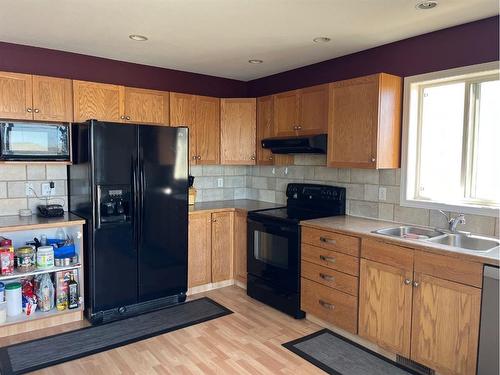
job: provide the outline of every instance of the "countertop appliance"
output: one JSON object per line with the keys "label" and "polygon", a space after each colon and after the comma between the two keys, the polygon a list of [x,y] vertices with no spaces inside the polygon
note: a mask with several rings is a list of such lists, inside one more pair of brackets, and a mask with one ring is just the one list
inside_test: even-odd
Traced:
{"label": "countertop appliance", "polygon": [[179,128],[102,122],[93,120],[85,123],[72,125],[73,164],[68,169],[69,201],[70,211],[86,219],[85,232],[85,281],[86,315],[94,324],[132,315],[184,301],[187,289],[188,189],[188,130],[184,126]]}
{"label": "countertop appliance", "polygon": [[15,161],[70,161],[70,149],[69,145],[70,141],[69,124],[44,123],[28,122],[0,122],[0,160]]}
{"label": "countertop appliance", "polygon": [[327,150],[327,134],[320,134],[318,135],[298,136],[266,138],[261,141],[262,148],[266,149],[270,149],[273,154],[286,154],[307,153],[326,154]]}
{"label": "countertop appliance", "polygon": [[483,282],[480,330],[479,345],[478,368],[477,375],[497,375],[500,373],[499,368],[499,354],[500,350],[499,343],[499,334],[500,330],[499,325],[499,290],[500,268],[491,266],[485,266],[483,273]]}
{"label": "countertop appliance", "polygon": [[346,195],[346,188],[314,184],[291,183],[286,187],[287,207],[252,211],[248,213],[247,287],[247,295],[269,305],[296,318],[302,318],[306,315],[300,308],[300,268],[301,254],[300,247],[301,239],[299,222],[303,220],[340,215],[345,215]]}

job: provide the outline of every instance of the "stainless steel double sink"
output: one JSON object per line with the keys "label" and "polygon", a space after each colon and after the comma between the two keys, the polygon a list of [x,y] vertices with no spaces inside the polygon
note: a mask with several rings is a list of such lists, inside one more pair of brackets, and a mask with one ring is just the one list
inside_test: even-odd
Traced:
{"label": "stainless steel double sink", "polygon": [[373,233],[394,237],[409,239],[421,240],[445,245],[461,249],[482,252],[489,252],[500,246],[500,241],[482,237],[466,233],[451,233],[437,229],[413,226],[398,226],[396,227],[386,228],[373,231]]}

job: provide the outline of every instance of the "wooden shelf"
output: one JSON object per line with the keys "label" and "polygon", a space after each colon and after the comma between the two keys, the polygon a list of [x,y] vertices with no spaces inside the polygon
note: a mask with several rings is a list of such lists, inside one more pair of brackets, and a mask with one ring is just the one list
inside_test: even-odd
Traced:
{"label": "wooden shelf", "polygon": [[0,281],[12,280],[14,279],[23,278],[36,275],[48,273],[52,273],[60,271],[63,271],[81,268],[81,264],[79,263],[73,265],[67,266],[58,267],[54,267],[47,269],[36,269],[32,271],[28,272],[22,272],[16,271],[11,275],[6,275],[0,276]]}

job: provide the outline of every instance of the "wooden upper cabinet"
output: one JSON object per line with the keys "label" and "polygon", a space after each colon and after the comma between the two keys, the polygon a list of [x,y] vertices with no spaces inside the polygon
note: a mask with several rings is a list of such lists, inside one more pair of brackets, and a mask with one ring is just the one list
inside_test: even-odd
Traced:
{"label": "wooden upper cabinet", "polygon": [[74,80],[73,85],[74,109],[74,122],[82,122],[91,119],[97,119],[102,121],[125,122],[124,107],[124,94],[125,88],[122,86]]}
{"label": "wooden upper cabinet", "polygon": [[219,164],[220,160],[220,101],[218,98],[202,96],[196,96],[195,117],[195,129],[197,157],[197,164]]}
{"label": "wooden upper cabinet", "polygon": [[328,84],[324,84],[305,88],[300,90],[300,115],[298,125],[298,134],[323,134],[327,133],[328,125],[329,88]]}
{"label": "wooden upper cabinet", "polygon": [[125,118],[127,122],[136,123],[140,123],[156,125],[169,125],[169,93],[162,91],[125,87]]}
{"label": "wooden upper cabinet", "polygon": [[255,165],[256,155],[256,98],[233,98],[231,99],[221,99],[221,159],[221,164],[246,165]]}
{"label": "wooden upper cabinet", "polygon": [[50,121],[73,122],[73,108],[72,85],[72,81],[68,79],[57,78],[41,76],[33,76],[33,120]]}
{"label": "wooden upper cabinet", "polygon": [[175,127],[180,126],[187,126],[189,130],[189,159],[191,164],[197,164],[197,153],[195,121],[196,99],[195,95],[171,92],[170,95],[170,125]]}
{"label": "wooden upper cabinet", "polygon": [[401,108],[402,82],[401,78],[383,73],[369,76],[336,82],[330,84],[330,107],[328,133],[328,167],[377,168],[399,168],[400,164]]}
{"label": "wooden upper cabinet", "polygon": [[273,165],[273,153],[268,149],[263,149],[261,145],[262,139],[269,138],[274,136],[273,105],[273,96],[266,96],[264,97],[257,98],[257,106],[256,129],[256,155],[257,159],[256,161],[258,165]]}
{"label": "wooden upper cabinet", "polygon": [[364,259],[361,259],[360,268],[359,313],[358,331],[359,335],[387,350],[409,357],[410,347],[412,292],[412,271],[407,270]]}
{"label": "wooden upper cabinet", "polygon": [[10,73],[6,72],[0,72],[0,118],[13,119],[33,119],[32,84],[32,76],[27,74]]}
{"label": "wooden upper cabinet", "polygon": [[212,282],[218,282],[231,279],[233,278],[233,250],[234,246],[233,229],[233,212],[219,212],[212,214]]}
{"label": "wooden upper cabinet", "polygon": [[294,90],[273,95],[274,103],[274,136],[292,136],[296,134],[299,121],[299,90]]}
{"label": "wooden upper cabinet", "polygon": [[443,374],[463,375],[476,373],[476,362],[479,332],[481,289],[476,288],[418,273],[415,273],[414,279],[417,284],[414,289],[411,358],[416,361],[432,368]]}
{"label": "wooden upper cabinet", "polygon": [[211,250],[212,232],[211,213],[190,213],[188,220],[188,253],[188,287],[190,288],[201,285],[207,284],[211,282]]}

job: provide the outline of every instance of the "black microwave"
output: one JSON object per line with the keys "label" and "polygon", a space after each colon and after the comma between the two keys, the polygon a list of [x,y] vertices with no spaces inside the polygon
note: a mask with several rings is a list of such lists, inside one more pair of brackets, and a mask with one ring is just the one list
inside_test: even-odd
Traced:
{"label": "black microwave", "polygon": [[53,123],[8,122],[0,122],[0,160],[21,161],[70,161],[70,143],[69,124]]}

